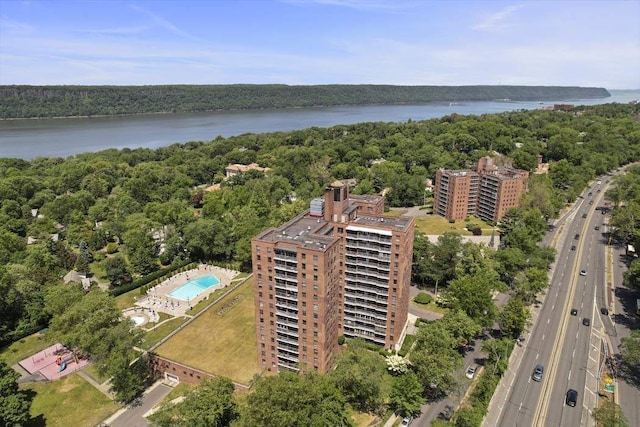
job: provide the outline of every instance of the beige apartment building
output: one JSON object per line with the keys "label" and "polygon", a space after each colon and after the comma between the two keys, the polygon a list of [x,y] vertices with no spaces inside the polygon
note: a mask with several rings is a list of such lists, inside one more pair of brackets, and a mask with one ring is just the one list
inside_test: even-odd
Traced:
{"label": "beige apartment building", "polygon": [[434,213],[443,216],[448,219],[461,220],[472,214],[486,220],[494,222],[502,218],[508,209],[519,206],[520,197],[526,190],[526,182],[529,175],[528,171],[507,167],[500,167],[495,164],[493,159],[489,157],[483,157],[478,162],[476,170],[439,170],[436,174],[434,197]]}
{"label": "beige apartment building", "polygon": [[333,366],[340,335],[362,339],[388,349],[395,348],[402,340],[407,321],[414,232],[414,219],[409,217],[383,217],[384,205],[382,196],[352,196],[344,183],[337,181],[325,189],[324,197],[311,201],[310,209],[278,228],[270,228],[252,239],[252,256],[255,290],[255,310],[259,368],[296,371],[314,369],[325,373]]}

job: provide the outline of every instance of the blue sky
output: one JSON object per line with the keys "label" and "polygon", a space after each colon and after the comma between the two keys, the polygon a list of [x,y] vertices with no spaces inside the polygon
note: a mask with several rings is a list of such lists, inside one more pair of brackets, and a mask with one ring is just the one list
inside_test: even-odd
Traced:
{"label": "blue sky", "polygon": [[295,84],[492,85],[568,85],[605,87],[609,89],[640,89],[640,0],[616,1],[466,1],[375,0],[131,1],[64,1],[0,0],[0,84],[51,84],[104,85],[272,83]]}

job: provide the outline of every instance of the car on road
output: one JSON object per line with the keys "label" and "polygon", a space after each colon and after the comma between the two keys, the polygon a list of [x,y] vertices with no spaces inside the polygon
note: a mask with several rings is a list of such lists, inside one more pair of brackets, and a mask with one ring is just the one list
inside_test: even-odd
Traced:
{"label": "car on road", "polygon": [[544,371],[544,369],[543,365],[538,364],[535,368],[532,375],[532,379],[537,382],[539,382],[542,380],[542,376]]}
{"label": "car on road", "polygon": [[602,308],[600,310],[603,315],[608,315],[609,313],[609,312],[608,308],[604,307],[600,307]]}
{"label": "car on road", "polygon": [[587,214],[585,212],[583,215],[582,213],[582,218],[587,218]]}
{"label": "car on road", "polygon": [[589,205],[593,205],[593,200],[590,200],[589,203]]}
{"label": "car on road", "polygon": [[572,245],[571,248],[572,251],[575,251],[576,250],[576,246],[574,245]]}
{"label": "car on road", "polygon": [[476,372],[477,367],[473,365],[470,365],[467,369],[465,373],[466,378],[470,379],[474,379],[473,378]]}
{"label": "car on road", "polygon": [[592,192],[590,192],[589,191],[588,196],[591,196],[592,194]]}
{"label": "car on road", "polygon": [[580,234],[575,234],[574,237],[575,240],[578,240],[580,236]]}
{"label": "car on road", "polygon": [[577,315],[578,311],[576,308],[572,308],[570,313],[574,316]]}
{"label": "car on road", "polygon": [[400,427],[406,427],[410,426],[411,423],[413,419],[411,418],[413,417],[404,417],[400,425]]}
{"label": "car on road", "polygon": [[584,269],[580,271],[580,276],[586,276],[587,273],[586,270],[584,270]]}
{"label": "car on road", "polygon": [[578,392],[577,391],[573,389],[569,389],[566,394],[566,398],[565,400],[567,405],[570,406],[575,407],[577,403],[578,396]]}
{"label": "car on road", "polygon": [[599,232],[600,228],[599,226],[595,226],[594,228],[597,232],[598,230]]}
{"label": "car on road", "polygon": [[584,326],[590,326],[590,318],[585,317],[582,322]]}

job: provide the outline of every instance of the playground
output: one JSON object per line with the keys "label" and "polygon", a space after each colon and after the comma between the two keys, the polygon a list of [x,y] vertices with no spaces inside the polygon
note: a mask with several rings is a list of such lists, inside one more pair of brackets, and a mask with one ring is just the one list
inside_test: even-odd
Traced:
{"label": "playground", "polygon": [[62,345],[57,343],[31,356],[20,361],[19,365],[31,375],[36,377],[40,376],[49,381],[58,379],[70,374],[87,365],[90,360],[78,358],[73,352]]}

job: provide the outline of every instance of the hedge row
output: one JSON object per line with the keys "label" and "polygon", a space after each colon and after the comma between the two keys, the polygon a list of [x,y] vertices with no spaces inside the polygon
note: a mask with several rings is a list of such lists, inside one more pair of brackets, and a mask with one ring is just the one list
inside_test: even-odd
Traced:
{"label": "hedge row", "polygon": [[185,267],[191,264],[198,265],[188,260],[175,265],[171,265],[160,269],[148,275],[135,280],[129,284],[115,288],[109,291],[112,296],[117,296],[148,284],[154,280],[159,279]]}

